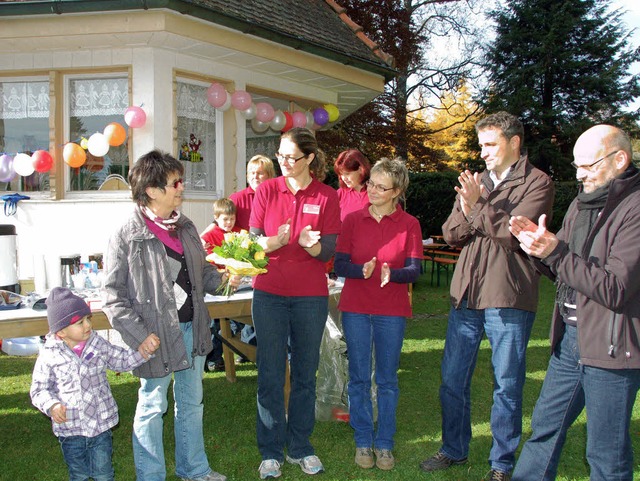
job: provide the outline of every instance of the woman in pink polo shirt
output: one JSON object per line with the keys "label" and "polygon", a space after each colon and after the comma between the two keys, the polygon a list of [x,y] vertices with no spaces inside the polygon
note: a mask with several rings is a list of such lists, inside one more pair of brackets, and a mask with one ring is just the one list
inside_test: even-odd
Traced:
{"label": "woman in pink polo shirt", "polygon": [[[387,471],[394,467],[393,440],[396,428],[396,410],[399,392],[397,374],[405,327],[405,319],[412,315],[408,292],[408,284],[416,281],[419,277],[422,254],[421,228],[417,219],[404,211],[398,204],[405,194],[409,181],[407,169],[401,160],[382,159],[373,166],[368,184],[370,205],[347,216],[344,220],[335,255],[335,272],[346,279],[339,304],[349,359],[349,385],[350,423],[353,428],[356,447],[355,463],[362,468],[376,467]],[[378,421],[376,430],[374,426],[371,396],[371,353],[375,351],[375,376],[377,388]]]}
{"label": "woman in pink polo shirt", "polygon": [[[319,349],[328,313],[328,293],[325,265],[335,251],[336,238],[340,231],[339,203],[336,191],[321,182],[325,172],[325,159],[310,129],[293,128],[282,135],[277,156],[283,176],[264,181],[255,194],[250,221],[251,232],[265,236],[263,245],[269,254],[268,272],[255,278],[252,311],[257,340],[258,391],[257,440],[262,459],[259,469],[261,479],[279,477],[287,449],[286,461],[301,466],[306,474],[317,474],[324,469],[310,442],[315,420],[315,380],[319,359]],[[285,413],[284,390],[288,340],[290,344],[291,389],[288,408]]]}
{"label": "woman in pink polo shirt", "polygon": [[339,181],[338,195],[340,203],[341,215],[341,221],[345,218],[348,213],[358,210],[368,205],[369,201],[366,184],[369,178],[371,166],[366,156],[358,150],[353,149],[341,152],[338,156],[334,164],[334,171],[338,177]]}

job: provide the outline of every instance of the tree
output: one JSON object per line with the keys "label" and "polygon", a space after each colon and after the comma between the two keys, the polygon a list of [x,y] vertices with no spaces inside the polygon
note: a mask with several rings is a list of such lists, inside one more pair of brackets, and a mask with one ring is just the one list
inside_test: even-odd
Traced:
{"label": "tree", "polygon": [[442,170],[451,169],[457,172],[466,168],[478,169],[477,162],[478,156],[476,151],[469,148],[469,144],[477,144],[477,138],[473,128],[479,117],[479,106],[473,100],[466,82],[461,82],[458,87],[443,94],[441,100],[442,109],[431,111],[431,117],[425,118],[425,110],[420,111],[417,115],[426,126],[427,136],[425,140],[426,146],[432,153],[432,157],[424,165],[412,166],[414,171],[429,170]]}
{"label": "tree", "polygon": [[[429,158],[431,154],[424,141],[426,133],[425,125],[419,117],[411,116],[412,113],[426,108],[442,108],[439,102],[442,92],[456,87],[462,79],[474,79],[473,45],[468,43],[475,39],[471,12],[482,0],[341,0],[341,4],[346,10],[351,19],[362,27],[364,32],[386,52],[394,56],[398,77],[386,86],[385,92],[367,106],[343,121],[331,131],[319,134],[323,144],[342,149],[358,147],[374,161],[380,154],[390,157],[399,156],[414,161],[412,165],[420,165],[425,158]],[[446,38],[448,43],[436,42],[438,38]]]}
{"label": "tree", "polygon": [[611,11],[610,0],[508,0],[504,6],[493,11],[489,16],[496,22],[496,39],[488,45],[486,57],[490,83],[485,93],[487,112],[506,110],[520,117],[525,125],[525,146],[533,163],[559,180],[574,176],[569,165],[573,146],[580,133],[596,123],[611,123],[630,130],[640,115],[640,111],[625,113],[621,109],[630,104],[640,93],[640,78],[629,74],[630,65],[640,59],[640,48],[629,48],[629,34],[625,29],[621,19],[623,13],[620,9]]}

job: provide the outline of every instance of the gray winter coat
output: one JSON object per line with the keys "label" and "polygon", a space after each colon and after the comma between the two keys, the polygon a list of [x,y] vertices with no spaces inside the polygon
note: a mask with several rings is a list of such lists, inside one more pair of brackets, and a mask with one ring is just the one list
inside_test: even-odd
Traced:
{"label": "gray winter coat", "polygon": [[[110,240],[106,257],[105,268],[106,277],[103,292],[103,309],[113,327],[120,332],[125,343],[135,350],[149,334],[154,333],[160,338],[160,347],[153,358],[133,371],[136,376],[147,378],[163,377],[172,372],[188,368],[189,364],[178,319],[178,314],[173,288],[173,280],[164,244],[148,229],[140,212],[137,207],[131,217],[115,233]],[[205,253],[193,221],[182,215],[177,223],[193,291],[192,296],[194,310],[192,322],[194,340],[193,355],[204,356],[213,349],[209,327],[210,319],[204,300],[205,292],[213,293],[220,283],[220,275],[215,268],[205,260]]]}

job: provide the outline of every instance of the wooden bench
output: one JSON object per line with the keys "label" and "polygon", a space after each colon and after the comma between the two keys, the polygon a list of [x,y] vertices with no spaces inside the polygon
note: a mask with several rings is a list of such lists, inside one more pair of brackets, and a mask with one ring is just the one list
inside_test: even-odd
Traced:
{"label": "wooden bench", "polygon": [[434,274],[436,278],[437,286],[440,286],[440,276],[442,271],[445,271],[447,286],[449,283],[449,267],[451,266],[455,267],[460,253],[459,249],[440,244],[424,246],[423,255],[424,270],[426,270],[426,262],[431,260],[431,284],[433,287]]}

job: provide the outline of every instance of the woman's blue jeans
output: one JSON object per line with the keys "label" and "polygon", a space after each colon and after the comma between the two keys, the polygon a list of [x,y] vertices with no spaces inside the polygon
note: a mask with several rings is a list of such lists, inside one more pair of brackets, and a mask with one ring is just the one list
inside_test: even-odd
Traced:
{"label": "woman's blue jeans", "polygon": [[[254,289],[252,312],[257,341],[258,390],[257,395],[257,440],[262,459],[274,459],[283,463],[285,446],[289,456],[296,459],[315,454],[310,439],[315,423],[316,376],[319,360],[319,350],[328,313],[328,296],[310,296],[294,297],[274,295]],[[290,345],[290,378],[291,388],[287,413],[285,413],[284,390],[288,340]]]}
{"label": "woman's blue jeans", "polygon": [[[356,447],[373,447],[377,449],[393,449],[394,445],[393,439],[396,429],[396,412],[399,395],[398,378],[397,374],[404,335],[406,321],[404,317],[361,314],[348,312],[342,312],[342,322],[347,345],[347,351],[349,362],[349,382],[348,386],[350,422],[353,429]],[[375,380],[377,388],[377,404],[378,408],[377,427],[375,431],[371,396],[372,355],[375,351]]]}
{"label": "woman's blue jeans", "polygon": [[62,451],[64,459],[68,467],[69,473],[69,481],[87,481],[92,478],[95,481],[114,481],[114,471],[112,463],[112,430],[108,430],[94,437],[76,436],[60,437],[58,438]]}
{"label": "woman's blue jeans", "polygon": [[558,464],[569,428],[586,406],[587,420],[587,437],[586,458],[590,465],[590,481],[633,481],[633,450],[630,436],[631,418],[632,411],[640,384],[640,369],[611,370],[585,366],[580,363],[580,355],[577,342],[577,328],[567,326],[562,340],[556,347],[550,360],[544,382],[532,416],[532,435],[524,445],[513,475],[513,481],[546,481],[556,479]]}
{"label": "woman's blue jeans", "polygon": [[492,352],[491,358],[494,376],[493,402],[490,422],[493,441],[489,457],[490,468],[509,473],[515,464],[515,453],[520,441],[522,430],[522,395],[526,374],[526,350],[535,316],[533,312],[510,308],[488,308],[481,310],[469,309],[465,299],[459,308],[450,310],[441,370],[442,376],[440,395],[442,414],[442,450],[450,458],[460,460],[467,457],[471,438],[471,379],[476,364],[480,343],[485,333],[490,343]]}
{"label": "woman's blue jeans", "polygon": [[190,367],[161,378],[141,378],[133,429],[133,447],[137,481],[165,481],[166,471],[163,441],[163,416],[168,407],[167,392],[173,376],[173,391],[175,403],[175,420],[174,427],[176,475],[181,478],[198,478],[206,475],[211,471],[204,448],[203,429],[203,389],[202,384],[205,356],[192,357],[193,336],[191,323],[180,323]]}

